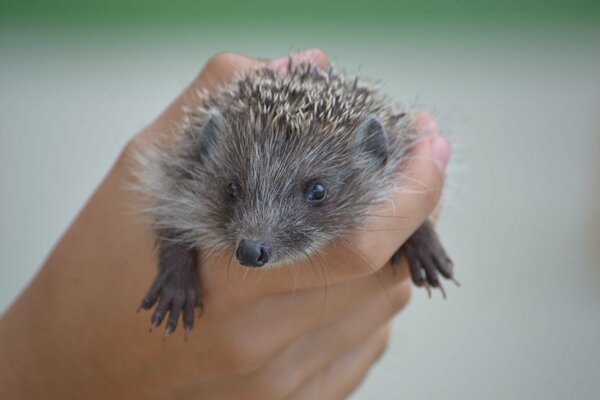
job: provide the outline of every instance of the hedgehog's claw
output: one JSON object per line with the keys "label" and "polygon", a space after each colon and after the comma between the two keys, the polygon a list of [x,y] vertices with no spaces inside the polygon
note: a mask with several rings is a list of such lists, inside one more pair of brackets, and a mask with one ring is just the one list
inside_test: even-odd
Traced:
{"label": "hedgehog's claw", "polygon": [[163,341],[167,340],[166,339],[172,332],[173,331],[169,325],[168,324],[164,331],[162,338]]}
{"label": "hedgehog's claw", "polygon": [[424,284],[423,285],[427,292],[429,300],[430,299],[432,298],[432,293],[431,288],[428,282],[424,282]]}
{"label": "hedgehog's claw", "polygon": [[168,314],[165,330],[163,334],[163,340],[176,330],[177,324],[181,315],[184,327],[184,336],[187,340],[194,323],[194,308],[199,306],[202,310],[201,305],[198,276],[195,263],[196,259],[195,252],[182,248],[170,245],[169,247],[161,247],[159,274],[148,293],[141,302],[140,309],[150,309],[157,301],[158,304],[152,315],[149,331],[153,330],[160,325]]}
{"label": "hedgehog's claw", "polygon": [[392,265],[398,265],[401,256],[405,256],[407,260],[413,282],[418,286],[423,286],[427,291],[431,299],[431,288],[436,288],[440,290],[444,299],[446,299],[446,292],[441,283],[440,276],[453,281],[457,286],[461,285],[453,278],[453,265],[441,244],[430,222],[425,222],[404,244],[392,258]]}

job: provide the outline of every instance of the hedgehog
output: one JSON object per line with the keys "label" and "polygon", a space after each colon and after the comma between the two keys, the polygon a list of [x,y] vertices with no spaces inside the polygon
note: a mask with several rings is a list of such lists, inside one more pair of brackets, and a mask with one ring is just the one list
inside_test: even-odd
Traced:
{"label": "hedgehog", "polygon": [[[158,275],[141,302],[140,309],[151,309],[158,303],[151,316],[151,329],[158,327],[167,316],[164,337],[174,331],[181,317],[186,340],[194,324],[194,309],[203,309],[198,270],[205,254],[221,251],[230,252],[241,265],[249,268],[284,267],[303,261],[362,224],[370,209],[401,188],[396,187],[398,175],[409,158],[409,150],[422,136],[413,123],[415,112],[389,99],[370,81],[348,77],[334,67],[316,68],[304,63],[292,69],[291,63],[285,76],[265,66],[237,76],[232,83],[211,94],[203,92],[201,105],[186,111],[186,120],[169,145],[151,146],[141,152],[135,172],[139,180],[138,189],[152,201],[148,211],[152,217],[158,250]],[[390,259],[395,268],[405,256],[415,285],[442,289],[440,275],[453,281],[453,266],[430,222],[424,222]]]}

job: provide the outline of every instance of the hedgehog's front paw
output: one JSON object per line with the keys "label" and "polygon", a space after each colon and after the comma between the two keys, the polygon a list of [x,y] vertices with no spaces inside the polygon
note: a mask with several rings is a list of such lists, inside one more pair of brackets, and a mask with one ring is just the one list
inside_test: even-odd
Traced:
{"label": "hedgehog's front paw", "polygon": [[439,288],[444,298],[446,298],[446,293],[440,281],[439,274],[446,278],[451,280],[458,285],[458,283],[453,276],[453,265],[451,260],[447,255],[431,223],[427,221],[414,233],[394,255],[391,260],[394,267],[398,266],[402,255],[406,257],[413,282],[418,286],[424,286],[428,291],[429,296],[431,296],[430,287]]}
{"label": "hedgehog's front paw", "polygon": [[149,309],[159,302],[153,313],[151,319],[150,331],[160,325],[165,317],[169,314],[163,338],[167,336],[175,330],[180,315],[182,315],[184,330],[184,336],[186,341],[194,324],[194,308],[199,307],[202,313],[203,307],[200,295],[198,276],[195,264],[195,257],[191,256],[187,259],[180,254],[176,257],[169,257],[169,251],[164,251],[161,255],[161,264],[160,271],[151,288],[143,299],[139,308]]}

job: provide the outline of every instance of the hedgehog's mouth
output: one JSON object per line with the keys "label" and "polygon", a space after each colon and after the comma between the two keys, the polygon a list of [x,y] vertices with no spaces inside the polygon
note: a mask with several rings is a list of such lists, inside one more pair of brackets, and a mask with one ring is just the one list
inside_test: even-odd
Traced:
{"label": "hedgehog's mouth", "polygon": [[269,260],[271,256],[271,250],[269,244],[264,241],[248,239],[244,239],[240,241],[236,250],[236,257],[241,265],[255,268],[264,266]]}

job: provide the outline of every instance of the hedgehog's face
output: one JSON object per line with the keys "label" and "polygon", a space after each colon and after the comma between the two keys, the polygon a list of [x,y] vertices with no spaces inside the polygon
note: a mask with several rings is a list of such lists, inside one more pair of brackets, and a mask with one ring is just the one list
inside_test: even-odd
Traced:
{"label": "hedgehog's face", "polygon": [[387,141],[382,127],[376,119],[369,118],[347,135],[330,135],[314,132],[293,135],[284,133],[285,129],[264,131],[232,128],[219,114],[213,114],[203,130],[200,142],[200,155],[206,178],[203,183],[205,200],[201,204],[207,204],[206,219],[210,222],[215,241],[225,241],[242,265],[253,267],[282,264],[304,260],[333,240],[340,238],[359,222],[360,218],[378,197],[378,177],[383,170],[387,159]]}

